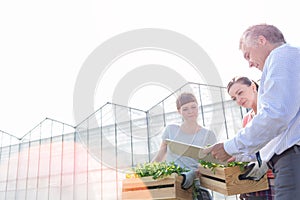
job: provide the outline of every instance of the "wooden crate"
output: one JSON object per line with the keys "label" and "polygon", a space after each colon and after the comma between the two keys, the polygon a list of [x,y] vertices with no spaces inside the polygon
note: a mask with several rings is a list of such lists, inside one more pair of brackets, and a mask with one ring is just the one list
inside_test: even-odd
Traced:
{"label": "wooden crate", "polygon": [[151,199],[176,199],[181,200],[192,199],[192,189],[186,190],[181,189],[181,184],[183,177],[176,174],[173,174],[167,177],[155,180],[151,177],[134,178],[124,179],[122,182],[122,199],[125,200],[125,199],[130,200],[137,199],[141,200]]}
{"label": "wooden crate", "polygon": [[225,195],[232,195],[246,193],[268,189],[268,181],[266,175],[259,181],[249,180],[239,180],[238,176],[242,173],[241,169],[237,166],[233,167],[229,167],[223,168],[217,167],[214,172],[210,169],[205,168],[200,165],[199,167],[199,171],[200,171],[202,175],[200,179],[201,185],[202,186],[208,189],[221,193]]}

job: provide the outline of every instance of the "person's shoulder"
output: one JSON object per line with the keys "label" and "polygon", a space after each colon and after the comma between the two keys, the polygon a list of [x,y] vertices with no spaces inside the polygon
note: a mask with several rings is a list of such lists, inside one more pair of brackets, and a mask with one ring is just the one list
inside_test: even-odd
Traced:
{"label": "person's shoulder", "polygon": [[251,117],[251,113],[246,113],[243,117],[243,122],[246,122],[244,123],[248,122]]}
{"label": "person's shoulder", "polygon": [[171,130],[177,129],[180,128],[180,125],[176,124],[170,124],[166,126],[166,129]]}
{"label": "person's shoulder", "polygon": [[243,127],[245,127],[247,124],[248,123],[252,120],[254,115],[254,111],[252,109],[246,113],[243,117],[242,122]]}
{"label": "person's shoulder", "polygon": [[292,44],[287,43],[285,44],[284,44],[278,47],[278,50],[300,50],[300,46],[290,45]]}
{"label": "person's shoulder", "polygon": [[287,43],[285,44],[284,44],[276,48],[270,53],[270,57],[274,57],[278,59],[286,58],[281,55],[290,55],[289,58],[292,55],[296,54],[298,55],[300,51],[300,47],[296,46],[293,46]]}
{"label": "person's shoulder", "polygon": [[205,132],[210,131],[212,131],[208,128],[203,126],[201,126],[200,132],[202,130],[203,131],[207,131]]}
{"label": "person's shoulder", "polygon": [[252,116],[253,114],[253,110],[252,109],[248,111],[243,117],[243,118],[247,118]]}
{"label": "person's shoulder", "polygon": [[202,145],[203,146],[211,145],[217,142],[217,136],[214,131],[209,128],[201,126],[200,133],[199,131],[198,137],[201,137],[201,141],[204,142]]}
{"label": "person's shoulder", "polygon": [[164,129],[163,134],[162,138],[163,136],[163,139],[170,138],[172,138],[172,133],[177,132],[178,132],[178,131],[180,128],[180,126],[176,124],[171,124],[167,125]]}
{"label": "person's shoulder", "polygon": [[200,132],[201,132],[204,133],[202,132],[209,134],[214,134],[214,131],[206,127],[201,126]]}

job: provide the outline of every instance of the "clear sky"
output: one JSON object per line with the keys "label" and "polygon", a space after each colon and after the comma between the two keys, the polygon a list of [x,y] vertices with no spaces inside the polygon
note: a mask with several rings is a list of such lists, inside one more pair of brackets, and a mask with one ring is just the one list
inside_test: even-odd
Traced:
{"label": "clear sky", "polygon": [[[220,1],[214,0],[210,1],[194,0],[188,1],[170,0],[160,1],[156,0],[148,1],[135,0],[121,1],[80,1],[62,0],[45,1],[31,0],[23,1],[1,1],[0,6],[0,102],[0,130],[21,137],[46,117],[52,118],[76,126],[73,113],[74,92],[79,75],[86,61],[94,50],[116,36],[126,32],[145,28],[169,30],[185,36],[202,47],[213,62],[222,80],[223,87],[234,75],[247,75],[255,80],[260,78],[260,72],[255,69],[249,69],[238,48],[239,38],[244,30],[251,25],[259,23],[268,23],[277,26],[284,34],[289,43],[300,46],[300,31],[299,24],[300,14],[298,10],[297,1],[257,0],[246,0],[242,1],[234,0]],[[163,51],[142,49],[144,51],[134,51],[111,62],[98,80],[97,90],[94,95],[95,101],[94,108],[97,109],[105,103],[112,100],[113,91],[117,89],[119,81],[136,67],[152,64],[168,66],[180,74],[188,81],[201,82],[201,77],[190,68],[188,62],[183,62],[180,56]],[[146,110],[170,91],[167,87],[153,82],[153,84],[138,84],[130,94],[128,105]],[[150,92],[154,90],[155,96]],[[165,74],[166,80],[169,74]]]}

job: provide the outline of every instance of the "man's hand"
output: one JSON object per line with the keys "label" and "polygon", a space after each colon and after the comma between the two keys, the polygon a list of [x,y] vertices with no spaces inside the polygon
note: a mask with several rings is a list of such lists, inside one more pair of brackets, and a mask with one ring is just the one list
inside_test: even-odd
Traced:
{"label": "man's hand", "polygon": [[245,170],[245,173],[239,175],[239,179],[242,180],[254,180],[259,181],[265,175],[268,170],[268,166],[267,166],[266,162],[262,162],[262,164],[260,168],[257,162],[253,162],[248,164]]}
{"label": "man's hand", "polygon": [[203,153],[209,154],[210,152],[212,156],[218,160],[223,162],[227,161],[227,162],[231,160],[235,160],[234,159],[231,155],[227,154],[227,153],[224,148],[224,144],[222,143],[219,143],[215,144],[209,147],[204,150],[203,149]]}

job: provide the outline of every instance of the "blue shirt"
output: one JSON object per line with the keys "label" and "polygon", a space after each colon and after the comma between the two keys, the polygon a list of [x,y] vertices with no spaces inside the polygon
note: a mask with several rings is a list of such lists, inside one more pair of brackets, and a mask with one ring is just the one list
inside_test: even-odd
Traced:
{"label": "blue shirt", "polygon": [[290,147],[296,144],[300,144],[300,48],[293,47],[287,44],[285,44],[273,50],[266,59],[261,78],[258,96],[258,107],[257,114],[253,119],[245,128],[240,130],[235,137],[223,143],[225,150],[228,154],[235,156],[238,160],[246,155],[253,154],[259,150],[260,150],[262,159],[268,162],[274,154],[280,154]]}

